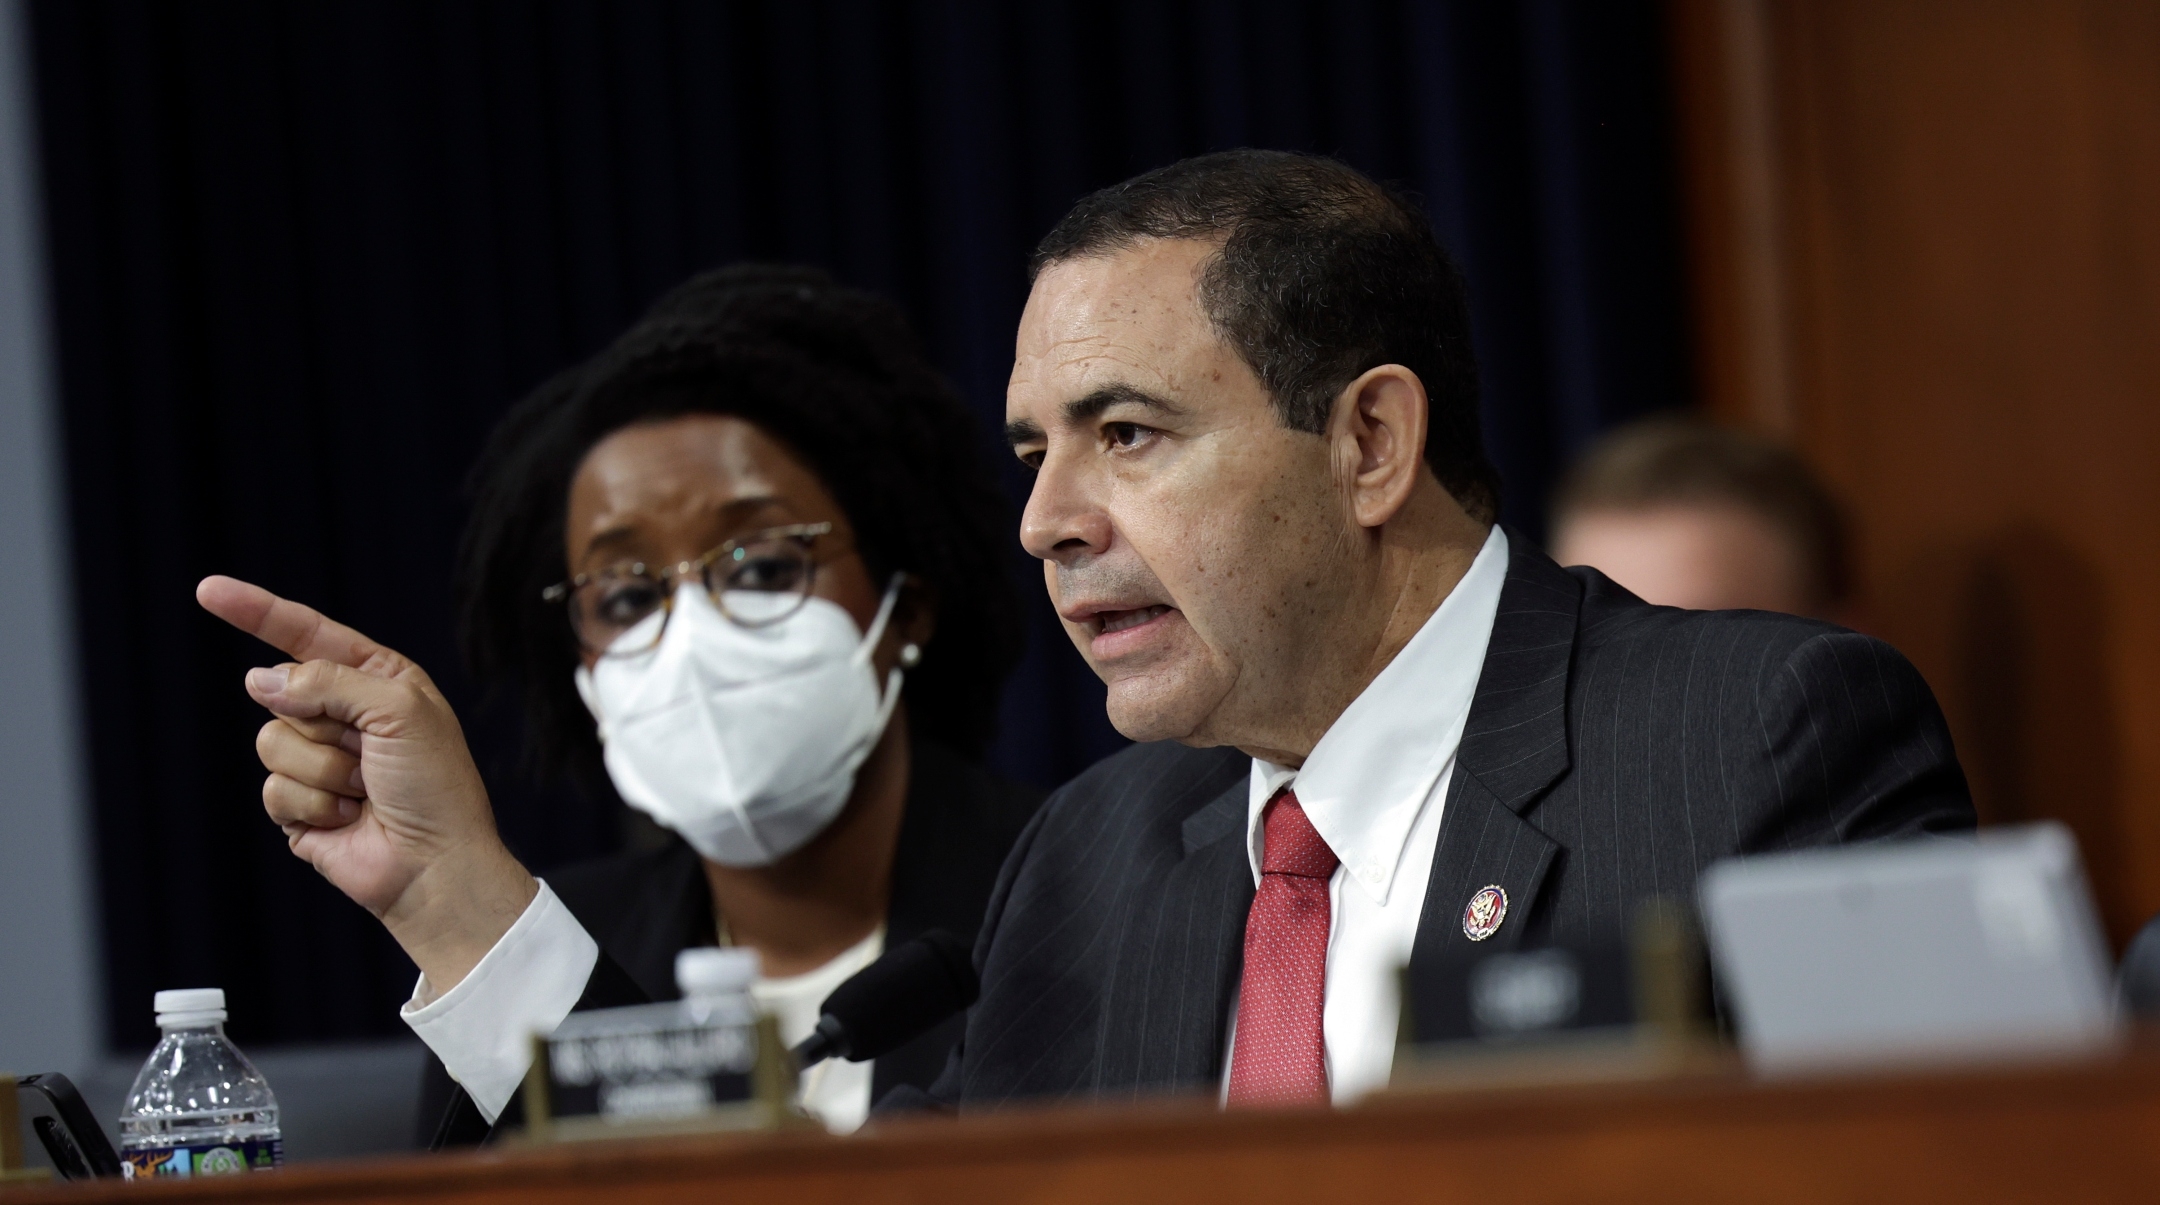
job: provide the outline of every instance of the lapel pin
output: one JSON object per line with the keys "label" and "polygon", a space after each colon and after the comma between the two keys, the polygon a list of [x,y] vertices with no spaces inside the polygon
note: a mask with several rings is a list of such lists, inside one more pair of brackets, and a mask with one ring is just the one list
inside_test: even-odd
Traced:
{"label": "lapel pin", "polygon": [[1463,930],[1467,938],[1473,942],[1484,941],[1499,930],[1507,914],[1508,902],[1504,889],[1497,885],[1489,885],[1477,891],[1471,898],[1463,913]]}

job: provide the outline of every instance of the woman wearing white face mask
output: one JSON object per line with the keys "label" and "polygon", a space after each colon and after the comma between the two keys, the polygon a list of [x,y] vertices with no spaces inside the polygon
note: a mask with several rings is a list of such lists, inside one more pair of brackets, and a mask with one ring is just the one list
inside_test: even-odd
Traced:
{"label": "woman wearing white face mask", "polygon": [[[971,455],[972,419],[917,352],[895,307],[803,269],[747,268],[710,273],[674,291],[609,350],[543,388],[504,420],[483,460],[460,586],[468,649],[483,680],[519,682],[543,766],[601,780],[671,835],[663,845],[548,874],[545,884],[602,952],[580,1004],[623,1003],[625,977],[644,998],[672,998],[674,954],[716,941],[756,949],[764,971],[754,990],[792,1044],[808,1034],[824,996],[889,946],[936,927],[972,940],[1001,860],[1039,799],[973,765],[1017,645],[1016,609],[1000,564],[1010,525],[1001,496]],[[469,1093],[434,1065],[423,1119],[438,1143],[478,1140],[506,1105],[483,991],[414,1024]],[[887,1088],[934,1079],[958,1034],[957,1020],[872,1064],[824,1063],[804,1079],[803,1103],[836,1130],[852,1129]]]}

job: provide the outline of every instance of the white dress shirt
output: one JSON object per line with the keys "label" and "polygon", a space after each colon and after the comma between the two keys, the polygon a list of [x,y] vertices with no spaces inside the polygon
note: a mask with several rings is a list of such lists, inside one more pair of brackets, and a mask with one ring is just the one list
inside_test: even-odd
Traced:
{"label": "white dress shirt", "polygon": [[[575,1007],[598,960],[600,948],[543,880],[534,901],[473,970],[449,992],[434,998],[424,974],[400,1014],[492,1123],[520,1087],[530,1062],[532,1034],[552,1032]],[[792,1047],[811,1034],[820,1006],[831,990],[876,959],[882,951],[884,931],[882,924],[862,941],[820,967],[798,976],[754,981],[750,994],[761,1009],[775,1015],[783,1042]],[[850,1133],[865,1121],[871,1104],[873,1063],[828,1060],[808,1070],[798,1088],[797,1103],[834,1133]]]}
{"label": "white dress shirt", "polygon": [[492,1123],[520,1086],[531,1060],[530,1042],[535,1033],[551,1033],[574,1008],[599,957],[599,947],[543,880],[533,901],[476,966],[449,991],[435,998],[424,973],[417,982],[413,997],[401,1010],[402,1018],[430,1048]]}
{"label": "white dress shirt", "polygon": [[[1254,759],[1249,785],[1248,850],[1256,887],[1263,859],[1265,806],[1282,788],[1292,788],[1313,827],[1341,861],[1329,884],[1331,920],[1324,985],[1323,1032],[1332,1099],[1345,1104],[1389,1083],[1400,1008],[1397,976],[1410,957],[1424,903],[1448,788],[1496,615],[1509,557],[1507,538],[1496,525],[1465,576],[1411,640],[1334,722],[1298,769]],[[1226,1056],[1223,1087],[1226,1092],[1231,1060]]]}

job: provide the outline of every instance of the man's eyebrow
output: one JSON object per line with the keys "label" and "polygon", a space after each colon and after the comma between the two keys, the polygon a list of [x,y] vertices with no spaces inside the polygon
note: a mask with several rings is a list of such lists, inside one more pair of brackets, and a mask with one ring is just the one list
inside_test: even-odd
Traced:
{"label": "man's eyebrow", "polygon": [[1168,399],[1126,383],[1112,383],[1066,403],[1062,409],[1063,420],[1068,424],[1078,425],[1093,420],[1112,407],[1118,405],[1135,405],[1150,410],[1163,417],[1173,417],[1185,414],[1185,408]]}
{"label": "man's eyebrow", "polygon": [[1031,420],[1017,420],[1006,423],[1004,430],[1005,439],[1009,447],[1017,447],[1022,444],[1041,440],[1044,436],[1041,427]]}
{"label": "man's eyebrow", "polygon": [[[1185,408],[1170,400],[1126,383],[1113,383],[1096,389],[1081,397],[1065,403],[1061,409],[1061,420],[1068,425],[1080,425],[1094,420],[1111,407],[1119,405],[1139,406],[1163,417],[1175,417],[1185,414]],[[1008,445],[1016,447],[1024,443],[1042,440],[1044,436],[1042,428],[1032,420],[1022,419],[1006,423],[1005,434]]]}

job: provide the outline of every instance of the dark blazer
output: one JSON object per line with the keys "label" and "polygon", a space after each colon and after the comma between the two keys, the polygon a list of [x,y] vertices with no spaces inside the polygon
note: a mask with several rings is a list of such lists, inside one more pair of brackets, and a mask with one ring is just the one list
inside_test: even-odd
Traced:
{"label": "dark blazer", "polygon": [[[886,927],[888,948],[939,927],[971,939],[979,929],[1000,865],[1041,801],[1041,794],[994,777],[977,765],[933,744],[918,742],[912,747],[909,792],[896,849]],[[603,953],[576,1008],[612,1007],[679,998],[672,965],[680,949],[714,944],[717,928],[702,858],[678,837],[656,850],[633,852],[547,874],[548,884],[600,946]],[[423,1087],[420,1136],[431,1146],[468,1145],[485,1139],[492,1128],[437,1060],[429,1058]],[[959,1040],[964,1018],[958,1016],[873,1063],[873,1101],[899,1086],[928,1087]],[[522,1102],[514,1098],[499,1122],[513,1126],[522,1122]]]}
{"label": "dark blazer", "polygon": [[[1707,863],[1731,855],[1971,827],[1975,819],[1945,724],[1925,683],[1904,658],[1882,642],[1819,622],[1761,612],[1693,612],[1647,605],[1591,569],[1564,570],[1511,533],[1511,563],[1447,797],[1412,963],[1431,966],[1469,951],[1461,920],[1467,900],[1486,884],[1504,887],[1511,909],[1485,949],[1616,932],[1637,900],[1659,893],[1688,897]],[[1222,1074],[1227,1019],[1239,982],[1245,921],[1254,890],[1245,848],[1249,759],[1234,750],[1142,744],[1102,762],[1054,794],[1021,837],[998,882],[976,950],[984,991],[968,1017],[964,1042],[929,1095],[899,1091],[880,1107],[975,1107],[1026,1097],[1132,1098],[1155,1092],[1214,1088]]]}

